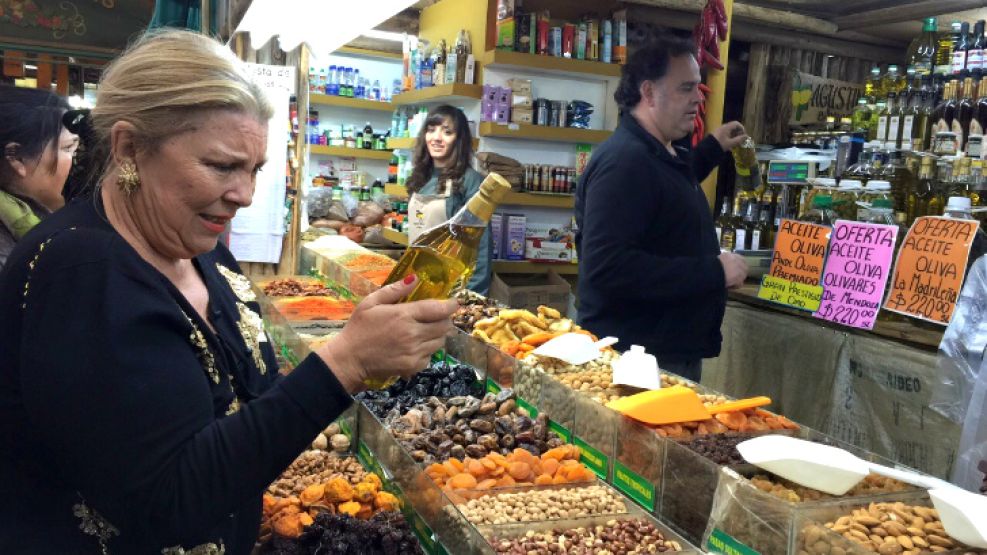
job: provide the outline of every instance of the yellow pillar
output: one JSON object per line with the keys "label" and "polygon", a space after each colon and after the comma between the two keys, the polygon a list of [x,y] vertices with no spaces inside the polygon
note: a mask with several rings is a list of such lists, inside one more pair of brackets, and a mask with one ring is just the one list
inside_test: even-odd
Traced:
{"label": "yellow pillar", "polygon": [[[720,42],[720,60],[723,66],[722,70],[707,68],[707,84],[712,91],[706,102],[705,128],[708,134],[723,124],[723,116],[730,38],[732,27],[732,14],[733,0],[722,0],[726,10],[727,22],[727,37]],[[712,173],[702,183],[702,187],[712,210],[715,199],[718,170],[714,169]]]}

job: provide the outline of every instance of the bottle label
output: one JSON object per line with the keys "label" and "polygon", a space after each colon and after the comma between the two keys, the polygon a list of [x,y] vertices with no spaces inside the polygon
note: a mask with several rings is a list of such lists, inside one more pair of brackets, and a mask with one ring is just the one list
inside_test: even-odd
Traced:
{"label": "bottle label", "polygon": [[735,233],[735,250],[744,250],[746,242],[746,229],[737,229]]}
{"label": "bottle label", "polygon": [[761,232],[760,230],[755,230],[752,232],[751,249],[753,251],[760,250]]}
{"label": "bottle label", "polygon": [[885,143],[886,148],[896,148],[898,133],[900,125],[900,116],[892,116],[889,121],[888,125],[887,136]]}
{"label": "bottle label", "polygon": [[968,52],[967,59],[967,70],[973,71],[982,70],[984,67],[984,59],[985,51],[982,49],[972,49]]}
{"label": "bottle label", "polygon": [[880,116],[878,120],[877,131],[877,140],[881,141],[885,141],[887,136],[887,130],[888,120],[887,116]]}
{"label": "bottle label", "polygon": [[919,76],[927,76],[931,74],[933,68],[931,60],[926,60],[922,61],[917,61],[914,66],[915,70],[915,74]]}
{"label": "bottle label", "polygon": [[714,229],[716,230],[717,240],[718,244],[722,244],[722,229],[719,225]]}
{"label": "bottle label", "polygon": [[954,119],[950,130],[956,135],[956,151],[962,151],[964,147],[963,140],[963,133],[962,124],[957,116]]}
{"label": "bottle label", "polygon": [[901,148],[908,150],[912,150],[913,146],[912,142],[914,125],[914,115],[909,115],[904,117],[902,133],[902,141]]}
{"label": "bottle label", "polygon": [[982,153],[982,148],[983,136],[973,134],[972,129],[966,145],[967,155],[970,158],[980,158]]}
{"label": "bottle label", "polygon": [[952,59],[951,72],[954,74],[959,74],[962,70],[966,68],[967,55],[966,51],[958,50],[960,51],[954,51],[952,55]]}

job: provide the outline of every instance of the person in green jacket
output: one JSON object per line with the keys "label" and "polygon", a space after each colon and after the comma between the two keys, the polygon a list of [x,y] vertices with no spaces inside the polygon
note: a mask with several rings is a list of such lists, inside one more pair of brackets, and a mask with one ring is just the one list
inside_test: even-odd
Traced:
{"label": "person in green jacket", "polygon": [[0,162],[0,269],[4,265],[15,244],[42,219],[65,204],[62,193],[78,142],[78,137],[63,126],[62,117],[69,107],[65,99],[46,90],[0,85],[0,147],[2,151]]}
{"label": "person in green jacket", "polygon": [[[413,158],[413,170],[407,181],[409,196],[409,241],[414,241],[420,234],[453,216],[479,189],[483,176],[471,167],[473,155],[472,138],[467,119],[460,109],[448,105],[440,105],[430,111],[416,141]],[[484,295],[488,293],[491,280],[491,265],[492,239],[488,228],[481,240],[476,268],[467,285],[468,289]]]}

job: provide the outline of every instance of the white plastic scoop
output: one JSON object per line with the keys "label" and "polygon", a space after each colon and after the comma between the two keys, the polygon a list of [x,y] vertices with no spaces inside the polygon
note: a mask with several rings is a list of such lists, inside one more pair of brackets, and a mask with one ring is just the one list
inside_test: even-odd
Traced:
{"label": "white plastic scoop", "polygon": [[567,333],[548,341],[534,350],[534,355],[558,359],[572,365],[581,365],[601,357],[600,350],[618,343],[619,339],[612,337],[607,337],[595,342],[587,335],[579,333]]}
{"label": "white plastic scoop", "polygon": [[865,461],[843,449],[786,436],[766,435],[738,443],[737,449],[747,462],[798,484],[834,495],[843,495],[871,472],[927,489],[935,507],[939,512],[945,531],[953,538],[974,547],[987,548],[987,497],[971,493],[940,479]]}

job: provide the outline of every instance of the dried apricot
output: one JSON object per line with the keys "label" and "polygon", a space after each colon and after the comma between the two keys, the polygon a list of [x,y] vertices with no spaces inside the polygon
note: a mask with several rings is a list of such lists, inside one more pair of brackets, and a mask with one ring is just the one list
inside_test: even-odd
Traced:
{"label": "dried apricot", "polygon": [[555,484],[563,484],[568,483],[568,481],[564,474],[565,473],[559,472],[553,478],[552,483]]}
{"label": "dried apricot", "polygon": [[561,465],[557,460],[553,459],[549,459],[542,462],[542,473],[545,475],[554,476],[556,472],[561,466]]}
{"label": "dried apricot", "polygon": [[457,474],[464,472],[465,467],[462,463],[454,464],[453,461],[460,462],[453,458],[442,463],[446,470],[446,473],[450,476],[454,476]]}
{"label": "dried apricot", "polygon": [[480,461],[476,460],[471,460],[467,467],[467,471],[474,476],[478,478],[482,477],[487,473],[487,469]]}
{"label": "dried apricot", "polygon": [[535,480],[535,485],[549,485],[553,483],[553,477],[547,474],[543,474],[538,476]]}
{"label": "dried apricot", "polygon": [[541,455],[541,459],[544,461],[549,460],[554,460],[558,461],[566,458],[567,450],[563,447],[557,447],[548,450]]}
{"label": "dried apricot", "polygon": [[491,470],[495,470],[498,466],[496,462],[488,457],[485,457],[479,461],[486,469]]}
{"label": "dried apricot", "polygon": [[512,486],[516,484],[516,482],[509,474],[505,474],[505,475],[499,478],[497,482],[497,486],[503,487]]}
{"label": "dried apricot", "polygon": [[319,502],[325,494],[325,484],[314,484],[307,487],[300,493],[299,497],[302,504],[306,506]]}
{"label": "dried apricot", "polygon": [[523,462],[513,462],[508,469],[509,474],[516,480],[525,480],[531,475],[531,467],[527,464]]}
{"label": "dried apricot", "polygon": [[425,473],[434,478],[436,476],[443,476],[447,475],[446,467],[440,463],[433,463],[426,468]]}
{"label": "dried apricot", "polygon": [[473,475],[466,473],[461,473],[454,476],[448,481],[448,485],[454,489],[474,489],[477,485],[477,480]]}
{"label": "dried apricot", "polygon": [[719,413],[715,415],[715,419],[722,423],[723,425],[732,430],[739,430],[746,426],[747,422],[747,416],[741,412],[728,412],[724,413]]}
{"label": "dried apricot", "polygon": [[492,488],[497,485],[498,480],[494,479],[485,479],[477,484],[476,489],[484,490]]}

